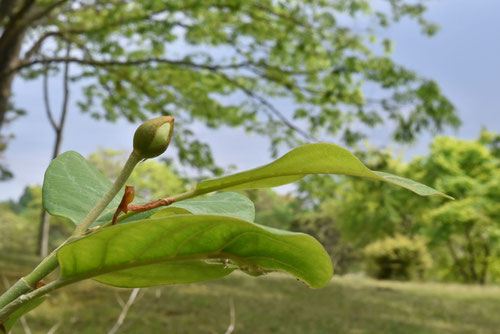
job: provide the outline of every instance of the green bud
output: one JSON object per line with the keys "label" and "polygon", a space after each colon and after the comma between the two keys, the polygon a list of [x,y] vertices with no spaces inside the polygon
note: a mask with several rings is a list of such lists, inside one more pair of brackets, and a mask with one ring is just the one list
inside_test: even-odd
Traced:
{"label": "green bud", "polygon": [[167,148],[171,139],[174,127],[174,118],[169,116],[163,116],[146,121],[140,125],[135,132],[133,141],[134,153],[142,159],[147,159],[156,157],[162,154]]}

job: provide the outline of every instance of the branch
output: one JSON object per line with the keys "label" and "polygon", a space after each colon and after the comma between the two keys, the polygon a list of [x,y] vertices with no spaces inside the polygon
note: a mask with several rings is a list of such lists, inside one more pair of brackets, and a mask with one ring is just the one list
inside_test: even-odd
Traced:
{"label": "branch", "polygon": [[44,8],[36,12],[30,17],[28,17],[28,22],[33,23],[42,18],[48,15],[52,11],[56,8],[68,1],[66,0],[59,0]]}
{"label": "branch", "polygon": [[112,334],[116,333],[119,328],[123,323],[128,312],[130,308],[135,301],[136,297],[140,290],[140,288],[134,288],[131,293],[127,302],[123,307],[122,311],[118,319],[114,325],[108,333],[108,334]]}
{"label": "branch", "polygon": [[303,130],[299,128],[290,121],[278,110],[274,106],[274,105],[263,97],[257,94],[253,91],[249,89],[238,83],[234,80],[222,73],[218,73],[221,77],[232,84],[237,87],[241,90],[248,96],[252,98],[257,101],[264,106],[273,114],[279,118],[286,126],[295,131],[302,136],[308,141],[319,142],[316,138]]}
{"label": "branch", "polygon": [[[13,16],[9,23],[9,27],[11,25],[15,25],[18,20],[22,19],[24,15],[28,13],[31,8],[35,3],[35,0],[26,0],[23,4],[19,11]],[[8,29],[7,27],[6,30]]]}
{"label": "branch", "polygon": [[235,314],[235,308],[233,299],[232,297],[229,299],[230,323],[227,329],[226,330],[225,334],[229,334],[233,333],[235,326],[236,321]]}
{"label": "branch", "polygon": [[51,110],[49,97],[48,88],[48,74],[49,73],[45,72],[43,78],[43,91],[45,110],[48,118],[51,125],[56,133],[58,130],[58,126],[55,121]]}
{"label": "branch", "polygon": [[[58,125],[58,130],[61,131],[64,127],[66,117],[68,108],[69,94],[69,62],[66,62],[64,67],[63,82],[63,95],[64,93],[62,108],[61,112],[60,121]],[[66,53],[66,57],[69,57],[71,48],[71,44],[68,43]]]}
{"label": "branch", "polygon": [[98,67],[121,66],[133,66],[156,63],[178,66],[183,66],[214,71],[225,69],[233,69],[242,68],[248,66],[250,62],[243,62],[234,64],[220,65],[213,65],[199,64],[183,60],[174,60],[162,58],[147,58],[135,60],[107,60],[109,61],[104,60],[84,59],[73,57],[56,57],[52,58],[38,59],[35,60],[23,62],[9,71],[8,74],[19,71],[24,68],[30,67],[37,64],[42,64],[47,65],[53,63],[77,63],[83,65]]}
{"label": "branch", "polygon": [[54,334],[58,329],[61,326],[62,322],[63,321],[59,321],[53,325],[49,330],[47,333],[48,334]]}
{"label": "branch", "polygon": [[24,55],[23,59],[23,63],[28,62],[31,57],[38,52],[42,45],[45,40],[50,37],[53,36],[61,35],[62,33],[58,31],[49,31],[51,32],[47,32],[41,36],[40,37],[33,45]]}

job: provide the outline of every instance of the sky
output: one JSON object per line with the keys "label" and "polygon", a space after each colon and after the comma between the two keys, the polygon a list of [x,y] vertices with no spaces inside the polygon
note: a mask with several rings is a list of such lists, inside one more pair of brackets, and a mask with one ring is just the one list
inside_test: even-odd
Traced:
{"label": "sky", "polygon": [[[395,42],[393,58],[399,63],[414,70],[422,76],[436,80],[445,94],[456,106],[463,124],[458,131],[448,130],[444,133],[465,139],[475,139],[483,125],[492,131],[500,132],[500,0],[429,0],[428,18],[440,24],[442,30],[432,38],[424,37],[415,23],[405,21],[393,27],[388,33]],[[14,122],[6,128],[6,132],[15,134],[5,154],[6,161],[15,174],[15,179],[0,183],[0,201],[18,198],[26,185],[42,184],[44,172],[50,162],[54,135],[45,115],[43,107],[41,80],[27,82],[17,78],[14,84],[14,104],[29,111],[27,115]],[[80,93],[74,86],[70,96],[70,108],[61,151],[74,150],[86,156],[103,147],[130,152],[133,134],[138,124],[131,124],[122,120],[115,123],[94,120],[78,111],[75,105]],[[271,161],[267,139],[238,130],[226,128],[215,131],[199,126],[196,132],[201,139],[211,144],[216,162],[222,166],[236,165],[238,170],[253,168]],[[432,139],[430,134],[420,136],[417,145],[396,148],[405,152],[405,158],[425,154]],[[53,109],[59,112],[61,101],[61,82],[55,79],[50,85]],[[388,138],[381,130],[372,134],[370,141],[377,145],[389,145]],[[174,157],[174,151],[169,151],[166,156]]]}

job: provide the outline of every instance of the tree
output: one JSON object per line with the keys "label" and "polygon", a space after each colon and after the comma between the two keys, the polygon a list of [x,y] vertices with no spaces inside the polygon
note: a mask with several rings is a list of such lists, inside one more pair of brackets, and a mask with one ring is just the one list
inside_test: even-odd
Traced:
{"label": "tree", "polygon": [[[427,211],[431,206],[428,199],[413,198],[404,192],[386,187],[379,181],[367,182],[360,182],[356,179],[326,178],[322,176],[302,181],[299,187],[300,197],[310,202],[313,207],[317,200],[321,201],[320,210],[324,216],[330,217],[342,235],[342,241],[351,244],[355,249],[360,249],[371,243],[389,236],[395,236],[399,234],[410,237],[417,232],[419,218],[421,214],[420,208]],[[390,150],[378,151],[371,147],[363,150],[359,149],[355,153],[370,168],[374,170],[383,170],[408,177],[415,177],[408,172],[408,164],[395,157]]]}
{"label": "tree", "polygon": [[446,137],[436,139],[432,145],[431,152],[427,158],[416,160],[413,165],[415,175],[420,174],[425,179],[457,198],[456,202],[446,203],[430,212],[426,220],[425,231],[431,239],[431,245],[443,248],[447,251],[448,255],[444,260],[451,264],[447,276],[459,276],[463,281],[484,284],[488,280],[498,279],[499,273],[494,271],[498,268],[500,233],[500,160],[495,149],[495,144],[499,138],[497,134],[483,131],[478,140],[462,140]]}
{"label": "tree", "polygon": [[[422,27],[423,34],[432,35],[437,30],[435,25],[426,21],[424,1],[385,0],[373,5],[367,0],[334,1],[314,0],[297,2],[291,1],[194,0],[184,1],[155,0],[113,1],[85,0],[74,2],[59,0],[0,0],[0,131],[14,109],[10,104],[13,78],[35,79],[46,73],[54,74],[58,64],[73,63],[71,81],[80,81],[85,97],[79,104],[81,110],[95,117],[112,121],[122,116],[132,121],[146,118],[153,114],[170,114],[178,118],[176,140],[181,161],[219,172],[212,158],[209,147],[192,132],[191,127],[194,121],[204,122],[208,127],[237,126],[269,136],[275,154],[280,144],[296,144],[303,141],[314,141],[316,136],[341,136],[345,142],[351,143],[363,136],[363,130],[353,130],[352,124],[362,125],[361,129],[393,122],[395,126],[394,137],[401,141],[410,141],[422,130],[439,130],[448,125],[457,126],[459,122],[452,104],[442,95],[436,83],[394,63],[390,58],[391,42],[386,39],[377,40],[375,36],[383,29],[405,17],[415,19]],[[375,97],[366,95],[365,87],[378,87],[381,94]],[[280,110],[276,105],[285,101],[293,102],[293,107],[287,111]]]}
{"label": "tree", "polygon": [[291,223],[297,211],[293,205],[294,199],[291,195],[281,195],[273,190],[271,189],[257,189],[255,190],[246,191],[247,196],[254,202],[256,213],[256,221],[259,221],[262,225],[270,226],[275,228],[288,229],[291,227]]}
{"label": "tree", "polygon": [[360,182],[356,179],[343,179],[321,178],[304,180],[299,187],[300,197],[304,199],[315,197],[325,201],[319,206],[315,206],[315,200],[304,203],[315,208],[319,216],[330,221],[339,232],[338,244],[350,245],[356,250],[375,243],[375,249],[382,248],[384,238],[389,246],[398,235],[411,240],[424,239],[432,253],[434,265],[434,275],[442,279],[483,284],[500,278],[499,264],[500,244],[500,161],[497,149],[499,134],[483,131],[477,140],[462,140],[449,137],[438,137],[433,141],[429,155],[414,158],[411,162],[406,163],[394,157],[390,151],[376,153],[370,149],[356,154],[373,170],[384,170],[423,182],[457,198],[449,202],[439,199],[413,198],[404,192],[384,186],[381,182]]}

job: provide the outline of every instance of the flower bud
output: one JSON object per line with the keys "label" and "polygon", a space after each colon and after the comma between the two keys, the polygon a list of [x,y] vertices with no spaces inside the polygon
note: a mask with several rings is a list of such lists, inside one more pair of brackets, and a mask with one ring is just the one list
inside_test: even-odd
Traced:
{"label": "flower bud", "polygon": [[174,127],[174,118],[169,116],[163,116],[146,121],[140,125],[135,132],[133,141],[134,153],[142,159],[147,159],[156,157],[162,154],[167,148],[171,139]]}

